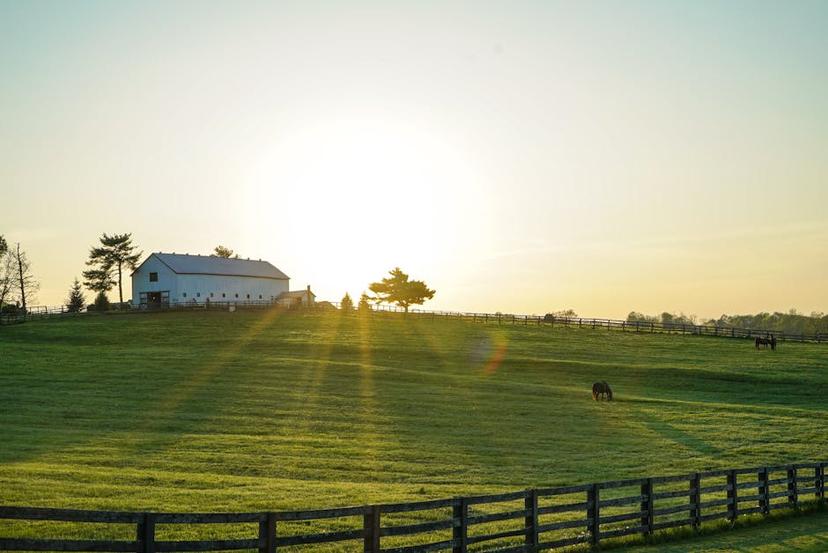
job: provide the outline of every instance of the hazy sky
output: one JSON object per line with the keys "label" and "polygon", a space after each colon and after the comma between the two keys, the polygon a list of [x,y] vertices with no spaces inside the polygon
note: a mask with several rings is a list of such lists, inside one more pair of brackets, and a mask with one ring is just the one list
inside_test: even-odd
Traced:
{"label": "hazy sky", "polygon": [[624,316],[630,311],[682,311],[703,316],[764,310],[828,310],[828,2],[505,2],[499,3],[357,2],[0,2],[0,234],[24,246],[42,283],[37,303],[60,304],[100,232],[132,232],[144,251],[207,253],[220,242],[251,258],[266,258],[291,276],[294,289],[310,283],[321,297],[338,300],[346,290],[355,296],[396,264],[438,290],[430,308],[536,313],[571,307],[585,316]]}

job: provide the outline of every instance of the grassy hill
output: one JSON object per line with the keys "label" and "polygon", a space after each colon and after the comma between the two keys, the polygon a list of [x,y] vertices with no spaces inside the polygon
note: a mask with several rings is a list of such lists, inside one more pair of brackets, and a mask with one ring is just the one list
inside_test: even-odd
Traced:
{"label": "grassy hill", "polygon": [[[826,457],[824,431],[827,423],[828,347],[812,344],[782,344],[777,352],[756,351],[750,341],[528,326],[488,325],[385,314],[366,318],[333,314],[282,314],[274,311],[105,316],[38,322],[0,328],[0,486],[3,504],[161,511],[274,510],[413,500],[737,466],[785,463]],[[593,402],[589,391],[594,380],[610,381],[617,401]]]}

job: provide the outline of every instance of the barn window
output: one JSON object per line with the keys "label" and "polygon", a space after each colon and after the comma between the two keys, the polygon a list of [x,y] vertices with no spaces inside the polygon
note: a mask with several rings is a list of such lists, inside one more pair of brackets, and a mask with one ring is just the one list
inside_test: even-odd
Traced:
{"label": "barn window", "polygon": [[261,300],[262,299],[262,295],[259,295],[258,298],[259,299]]}
{"label": "barn window", "polygon": [[187,293],[185,292],[182,294],[185,299],[187,297]]}
{"label": "barn window", "polygon": [[197,292],[196,296],[199,297],[200,297],[200,293]]}
{"label": "barn window", "polygon": [[246,299],[250,299],[250,294],[246,294]]}
{"label": "barn window", "polygon": [[237,292],[235,295],[235,298],[238,298],[239,296]]}
{"label": "barn window", "polygon": [[156,272],[150,272],[149,275],[149,281],[152,282],[157,282],[158,280],[158,273]]}
{"label": "barn window", "polygon": [[222,293],[222,298],[225,298],[226,296],[226,294],[224,293]]}
{"label": "barn window", "polygon": [[211,292],[210,295],[211,299],[212,298],[214,294]]}

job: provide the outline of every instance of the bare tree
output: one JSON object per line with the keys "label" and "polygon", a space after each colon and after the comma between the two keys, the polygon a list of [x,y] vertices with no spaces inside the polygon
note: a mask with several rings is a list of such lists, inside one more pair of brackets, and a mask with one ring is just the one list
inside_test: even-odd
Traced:
{"label": "bare tree", "polygon": [[39,288],[39,283],[34,277],[31,271],[31,265],[25,252],[21,250],[19,242],[17,243],[15,251],[11,253],[14,259],[16,275],[16,285],[19,298],[24,314],[27,312],[27,300],[33,299],[34,295]]}
{"label": "bare tree", "polygon": [[13,299],[14,288],[16,281],[16,266],[15,259],[11,252],[5,252],[0,257],[0,314],[5,303],[10,303]]}

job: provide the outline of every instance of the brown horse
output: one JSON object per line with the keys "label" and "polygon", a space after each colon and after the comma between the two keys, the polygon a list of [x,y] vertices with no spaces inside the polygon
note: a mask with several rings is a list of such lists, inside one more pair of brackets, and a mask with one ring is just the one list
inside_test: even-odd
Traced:
{"label": "brown horse", "polygon": [[609,385],[606,381],[602,381],[594,383],[592,389],[592,393],[593,399],[597,401],[599,397],[607,399],[608,401],[612,401],[613,397],[612,391]]}
{"label": "brown horse", "polygon": [[755,337],[755,346],[757,350],[761,346],[765,347],[770,346],[772,350],[775,350],[777,341],[774,335],[772,335],[768,338]]}

